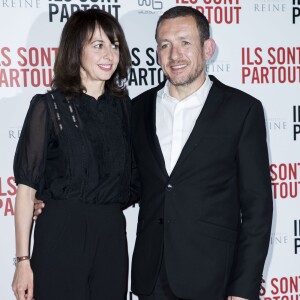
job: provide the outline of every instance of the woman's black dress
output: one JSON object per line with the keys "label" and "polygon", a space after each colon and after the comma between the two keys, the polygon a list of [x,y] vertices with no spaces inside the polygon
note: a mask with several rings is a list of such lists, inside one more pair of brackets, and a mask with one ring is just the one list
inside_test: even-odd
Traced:
{"label": "woman's black dress", "polygon": [[34,300],[72,300],[99,299],[112,300],[125,299],[127,290],[128,262],[125,221],[122,209],[129,199],[130,161],[130,98],[112,96],[107,92],[98,99],[82,94],[67,101],[60,91],[56,91],[43,95],[36,95],[32,100],[25,120],[15,156],[14,167],[16,184],[24,184],[37,190],[36,197],[45,201],[46,206],[36,222],[34,236],[34,244],[31,262],[34,274]]}

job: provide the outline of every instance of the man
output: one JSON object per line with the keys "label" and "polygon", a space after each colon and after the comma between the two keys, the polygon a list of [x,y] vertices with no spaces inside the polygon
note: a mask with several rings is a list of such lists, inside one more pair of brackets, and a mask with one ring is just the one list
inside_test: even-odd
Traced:
{"label": "man", "polygon": [[214,55],[215,43],[209,36],[209,25],[206,18],[196,9],[185,7],[174,7],[165,12],[158,21],[156,32],[157,50],[159,62],[168,80],[157,87],[147,91],[135,98],[133,104],[133,147],[141,184],[141,195],[136,242],[132,262],[132,291],[139,296],[139,300],[187,299],[200,300],[243,299],[258,300],[264,262],[267,254],[272,218],[272,199],[263,109],[259,101],[240,91],[224,85],[213,76],[208,77],[205,72],[206,61]]}
{"label": "man", "polygon": [[[142,300],[254,300],[258,299],[264,263],[267,254],[272,218],[272,199],[263,109],[261,103],[249,95],[225,85],[212,76],[207,76],[205,72],[206,63],[214,54],[215,44],[209,35],[209,25],[207,19],[196,9],[185,7],[174,7],[165,12],[159,19],[156,30],[157,49],[159,62],[168,80],[162,84],[136,97],[133,102],[133,147],[136,163],[134,174],[138,172],[141,184],[140,193],[140,208],[137,229],[137,237],[132,262],[132,291]],[[133,185],[135,190],[139,183],[134,180]]]}

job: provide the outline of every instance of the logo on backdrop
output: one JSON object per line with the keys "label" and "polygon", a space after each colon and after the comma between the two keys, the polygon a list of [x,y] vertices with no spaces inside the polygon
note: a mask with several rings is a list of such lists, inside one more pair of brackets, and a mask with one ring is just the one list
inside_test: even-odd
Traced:
{"label": "logo on backdrop", "polygon": [[17,142],[20,137],[21,133],[21,129],[23,128],[20,127],[10,127],[8,131],[8,139],[11,140],[15,140]]}
{"label": "logo on backdrop", "polygon": [[[190,6],[198,10],[205,15],[210,23],[221,24],[240,24],[240,17],[241,9],[240,0],[230,0],[232,1],[224,0],[174,0],[177,5]],[[203,5],[197,5],[201,3]]]}
{"label": "logo on backdrop", "polygon": [[260,293],[260,300],[300,300],[300,278],[299,274],[294,276],[286,277],[278,277],[268,278],[267,281],[264,278],[262,281]]}
{"label": "logo on backdrop", "polygon": [[33,9],[40,8],[41,6],[41,0],[30,0],[32,1],[24,0],[20,0],[16,1],[10,0],[12,1],[3,0],[1,1],[0,2],[0,8],[7,9]]}
{"label": "logo on backdrop", "polygon": [[53,76],[53,71],[52,67],[54,64],[55,57],[57,52],[57,48],[29,47],[31,48],[21,47],[12,50],[10,47],[2,47],[0,50],[0,87],[10,88],[15,87],[41,87],[39,86],[49,87]]}
{"label": "logo on backdrop", "polygon": [[300,219],[298,220],[294,220],[294,254],[299,254],[300,252]]}
{"label": "logo on backdrop", "polygon": [[[163,6],[163,1],[161,0],[137,0],[138,2],[138,7],[139,5],[142,9],[143,10],[139,10],[138,13],[143,14],[162,14]],[[147,10],[144,10],[145,9]]]}
{"label": "logo on backdrop", "polygon": [[271,180],[273,195],[274,199],[285,199],[289,198],[295,200],[299,196],[300,192],[300,162],[294,162],[296,163],[291,163],[271,164],[270,167]]}
{"label": "logo on backdrop", "polygon": [[217,75],[220,73],[230,73],[231,69],[231,63],[228,61],[223,61],[219,60],[221,61],[215,61],[211,63],[209,61],[206,65],[206,72],[210,74],[218,76]]}
{"label": "logo on backdrop", "polygon": [[286,10],[287,10],[285,1],[281,0],[267,0],[269,1],[263,0],[255,0],[257,1],[253,1],[253,8],[255,13],[277,13],[286,12]]}
{"label": "logo on backdrop", "polygon": [[[130,85],[139,86],[143,85],[147,86],[152,85],[156,85],[164,81],[165,77],[161,68],[157,63],[157,59],[156,50],[151,47],[146,48],[144,54],[138,47],[134,47],[131,51],[132,61],[132,66],[129,72],[127,85],[132,86]],[[141,62],[145,63],[147,67],[140,67]]]}
{"label": "logo on backdrop", "polygon": [[300,83],[300,47],[271,47],[267,48],[257,47],[253,48],[249,47],[241,47],[241,56],[242,66],[241,75],[242,83],[255,84]]}
{"label": "logo on backdrop", "polygon": [[101,9],[110,13],[118,19],[119,15],[119,11],[121,7],[118,0],[90,0],[88,4],[86,0],[49,0],[49,22],[64,22],[70,17],[73,12],[80,10],[86,10],[91,8],[96,9]]}
{"label": "logo on backdrop", "polygon": [[294,24],[298,23],[299,25],[300,19],[300,0],[293,0],[292,11],[292,23]]}
{"label": "logo on backdrop", "polygon": [[284,246],[288,244],[288,239],[289,241],[288,234],[284,232],[273,232],[275,233],[271,233],[270,240],[270,245],[273,246]]}
{"label": "logo on backdrop", "polygon": [[288,123],[285,119],[279,118],[269,118],[266,122],[266,128],[267,128],[269,132],[276,133],[287,130],[288,128]]}
{"label": "logo on backdrop", "polygon": [[300,139],[300,106],[293,106],[293,140],[295,141]]}
{"label": "logo on backdrop", "polygon": [[14,206],[16,191],[17,191],[16,186],[14,182],[14,178],[15,177],[11,176],[6,178],[0,177],[0,217],[13,216],[14,214]]}

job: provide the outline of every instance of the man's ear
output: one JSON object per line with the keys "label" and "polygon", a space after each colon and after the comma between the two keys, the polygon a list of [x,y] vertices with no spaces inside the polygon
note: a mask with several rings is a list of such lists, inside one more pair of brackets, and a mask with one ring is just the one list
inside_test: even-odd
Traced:
{"label": "man's ear", "polygon": [[206,40],[204,43],[203,49],[204,51],[205,60],[209,60],[214,54],[216,48],[216,44],[214,40],[210,38],[211,39]]}

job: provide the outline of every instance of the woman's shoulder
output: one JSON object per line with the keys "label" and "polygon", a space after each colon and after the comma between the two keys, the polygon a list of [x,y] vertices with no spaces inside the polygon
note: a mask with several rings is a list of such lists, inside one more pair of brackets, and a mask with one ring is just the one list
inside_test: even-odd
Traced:
{"label": "woman's shoulder", "polygon": [[127,102],[131,100],[127,92],[117,94],[107,90],[105,90],[104,94],[108,96],[109,98],[119,101],[121,101],[119,100]]}
{"label": "woman's shoulder", "polygon": [[32,98],[30,102],[30,108],[33,109],[41,109],[46,107],[47,105],[47,96],[48,92],[47,92],[43,94],[35,94]]}
{"label": "woman's shoulder", "polygon": [[54,102],[55,102],[60,106],[59,104],[63,102],[65,98],[63,94],[58,90],[53,90],[43,93],[37,94],[33,96],[30,102],[30,106],[31,110],[48,110],[50,106],[51,107],[52,107]]}
{"label": "woman's shoulder", "polygon": [[111,93],[108,93],[108,96],[110,100],[120,105],[124,106],[131,107],[131,99],[128,94],[122,95],[115,95]]}
{"label": "woman's shoulder", "polygon": [[121,99],[123,101],[128,105],[130,104],[131,106],[131,97],[130,99],[129,95],[124,95],[126,96],[122,96]]}
{"label": "woman's shoulder", "polygon": [[54,97],[63,97],[62,93],[58,90],[50,90],[44,93],[35,94],[32,99],[31,102],[34,103],[46,103],[48,99],[50,99]]}
{"label": "woman's shoulder", "polygon": [[126,105],[127,110],[130,112],[131,112],[131,108],[132,104],[131,99],[128,95],[124,96],[123,96],[120,101],[122,102],[125,107]]}

